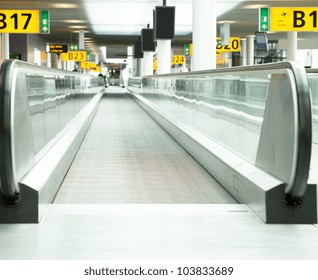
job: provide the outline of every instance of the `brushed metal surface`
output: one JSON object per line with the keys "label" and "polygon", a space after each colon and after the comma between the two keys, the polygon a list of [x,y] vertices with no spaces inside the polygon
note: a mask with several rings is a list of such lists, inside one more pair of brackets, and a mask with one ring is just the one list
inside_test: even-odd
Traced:
{"label": "brushed metal surface", "polygon": [[[317,222],[316,187],[307,183],[309,169],[310,149],[303,147],[311,145],[311,124],[308,85],[304,69],[295,63],[284,63],[270,69],[258,65],[251,68],[230,69],[188,74],[164,75],[144,77],[140,80],[132,79],[132,92],[139,104],[179,143],[211,173],[239,202],[248,204],[266,223],[310,223]],[[284,198],[287,193],[296,197],[302,196],[302,207],[285,207]],[[216,142],[228,151],[220,153],[216,144],[204,144],[209,142]],[[266,99],[273,100],[265,104]],[[263,121],[264,108],[266,113]],[[233,154],[228,157],[223,154]],[[306,126],[305,118],[309,121]],[[285,77],[280,80],[276,77]]]}
{"label": "brushed metal surface", "polygon": [[109,87],[105,96],[77,155],[55,199],[54,203],[162,203],[236,203],[234,199],[182,148],[125,94],[122,89]]}

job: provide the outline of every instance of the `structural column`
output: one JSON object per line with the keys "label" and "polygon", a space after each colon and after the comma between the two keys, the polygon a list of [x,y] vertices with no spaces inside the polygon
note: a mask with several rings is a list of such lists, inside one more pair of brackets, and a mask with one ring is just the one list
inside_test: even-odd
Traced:
{"label": "structural column", "polygon": [[134,51],[133,50],[133,46],[128,46],[127,49],[127,64],[128,72],[128,76],[131,77],[133,76],[133,63],[134,65],[133,59],[133,55]]}
{"label": "structural column", "polygon": [[193,71],[201,70],[214,69],[216,68],[216,33],[217,29],[216,20],[216,8],[217,10],[216,0],[192,0],[193,10],[193,45],[192,68]]}
{"label": "structural column", "polygon": [[143,76],[153,75],[153,52],[148,51],[144,51],[143,54],[144,54],[143,63]]}
{"label": "structural column", "polygon": [[241,38],[240,42],[241,44],[241,64],[242,66],[246,66],[247,64],[247,42],[246,38]]}
{"label": "structural column", "polygon": [[62,57],[61,53],[59,56],[58,54],[57,63],[57,69],[63,69],[63,64]]}
{"label": "structural column", "polygon": [[51,53],[46,53],[46,66],[48,67],[52,67],[52,57]]}
{"label": "structural column", "polygon": [[82,30],[79,30],[79,49],[81,50],[85,50],[85,35],[84,30],[80,29]]}
{"label": "structural column", "polygon": [[140,77],[144,75],[143,72],[143,58],[137,58],[137,67],[136,76]]}
{"label": "structural column", "polygon": [[254,36],[251,36],[247,38],[247,65],[254,65]]}
{"label": "structural column", "polygon": [[1,52],[2,62],[4,59],[8,59],[10,58],[10,54],[9,39],[9,34],[7,33],[2,33],[1,48],[2,51]]}
{"label": "structural column", "polygon": [[288,47],[287,52],[287,59],[290,60],[296,60],[297,48],[297,32],[287,32]]}
{"label": "structural column", "polygon": [[166,74],[171,72],[171,40],[157,40],[157,55],[158,63],[157,74]]}

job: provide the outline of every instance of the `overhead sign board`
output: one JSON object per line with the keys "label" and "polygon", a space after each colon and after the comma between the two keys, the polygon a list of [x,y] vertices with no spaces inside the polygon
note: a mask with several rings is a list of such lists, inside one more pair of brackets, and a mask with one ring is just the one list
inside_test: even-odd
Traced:
{"label": "overhead sign board", "polygon": [[[173,55],[171,63],[171,65],[180,65],[185,63],[185,56],[183,55]],[[154,59],[153,64],[153,70],[156,71],[158,67],[158,59],[156,59],[158,58]]]}
{"label": "overhead sign board", "polygon": [[91,62],[87,61],[82,61],[80,65],[80,66],[82,69],[86,69],[90,68]]}
{"label": "overhead sign board", "polygon": [[87,56],[86,51],[73,51],[63,54],[62,55],[62,60],[67,61],[87,61]]}
{"label": "overhead sign board", "polygon": [[93,63],[89,66],[89,70],[92,71],[97,72],[101,72],[101,67],[97,66],[97,65]]}
{"label": "overhead sign board", "polygon": [[[216,43],[216,49],[217,53],[224,52],[240,52],[241,48],[240,39],[239,37],[230,37],[230,41],[229,45],[225,46],[222,46],[221,43],[221,39],[222,38],[218,37]],[[189,47],[190,51],[189,52],[190,56],[192,56],[192,45],[191,43]]]}
{"label": "overhead sign board", "polygon": [[273,31],[318,31],[318,7],[272,7],[270,10],[270,30]]}
{"label": "overhead sign board", "polygon": [[173,58],[171,64],[173,65],[184,64],[185,60],[185,56],[183,55],[173,55]]}
{"label": "overhead sign board", "polygon": [[188,43],[184,45],[184,53],[187,57],[188,56],[190,55],[190,44]]}
{"label": "overhead sign board", "polygon": [[47,44],[46,47],[46,52],[49,53],[67,53],[68,51],[68,45],[56,44]]}
{"label": "overhead sign board", "polygon": [[221,43],[221,38],[218,37],[217,39],[217,43],[216,48],[217,52],[239,52],[241,48],[240,43],[240,38],[238,37],[230,37],[230,41],[229,45],[225,46],[222,46]]}
{"label": "overhead sign board", "polygon": [[71,51],[75,51],[79,50],[79,45],[70,45],[70,49]]}
{"label": "overhead sign board", "polygon": [[259,31],[264,32],[270,31],[269,30],[269,8],[267,7],[263,7],[259,9]]}
{"label": "overhead sign board", "polygon": [[41,10],[41,14],[40,29],[40,33],[43,34],[50,34],[50,14],[48,10]]}
{"label": "overhead sign board", "polygon": [[0,33],[39,33],[39,10],[0,10]]}

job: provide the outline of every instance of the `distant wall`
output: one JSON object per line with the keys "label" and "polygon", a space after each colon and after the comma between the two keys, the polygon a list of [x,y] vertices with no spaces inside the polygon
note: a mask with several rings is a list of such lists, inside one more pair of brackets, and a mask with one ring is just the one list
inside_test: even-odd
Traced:
{"label": "distant wall", "polygon": [[34,63],[34,51],[37,50],[41,52],[42,53],[41,65],[45,65],[45,55],[42,55],[45,51],[45,47],[46,41],[42,38],[36,34],[10,34],[9,38],[10,42],[10,54],[14,53],[15,54],[21,54],[21,58],[22,60],[30,63]]}

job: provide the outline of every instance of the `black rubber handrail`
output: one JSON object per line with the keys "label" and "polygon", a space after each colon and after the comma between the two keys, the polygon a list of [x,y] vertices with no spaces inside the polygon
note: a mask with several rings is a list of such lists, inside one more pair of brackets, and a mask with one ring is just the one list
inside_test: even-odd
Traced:
{"label": "black rubber handrail", "polygon": [[13,144],[12,133],[14,130],[14,119],[13,121],[14,114],[11,110],[13,109],[14,95],[12,91],[14,77],[16,69],[25,69],[29,71],[35,71],[40,75],[47,74],[73,76],[85,76],[81,73],[73,72],[44,67],[17,60],[4,60],[1,66],[0,75],[0,192],[1,198],[0,202],[5,205],[12,206],[19,205],[22,199],[21,198],[19,185],[15,176],[13,152]]}
{"label": "black rubber handrail", "polygon": [[286,192],[286,202],[291,205],[301,204],[301,201],[306,191],[309,174],[311,157],[312,143],[312,107],[309,86],[305,68],[303,67],[296,67],[295,63],[289,62],[295,78],[296,86],[297,99],[298,109],[298,147],[296,163],[295,178],[294,182]]}
{"label": "black rubber handrail", "polygon": [[11,91],[12,83],[13,73],[15,66],[15,62],[7,60],[3,62],[1,66],[0,77],[0,167],[1,189],[1,202],[5,204],[12,205],[17,205],[21,202],[21,198],[18,184],[14,179],[13,163],[12,148],[12,133],[11,135],[12,127],[12,111],[11,113],[12,105],[12,95],[11,97],[12,89]]}

